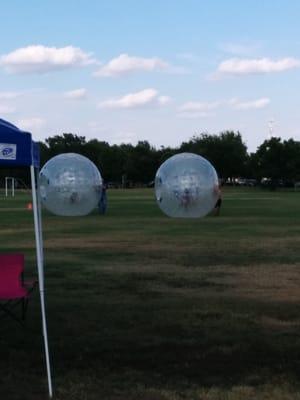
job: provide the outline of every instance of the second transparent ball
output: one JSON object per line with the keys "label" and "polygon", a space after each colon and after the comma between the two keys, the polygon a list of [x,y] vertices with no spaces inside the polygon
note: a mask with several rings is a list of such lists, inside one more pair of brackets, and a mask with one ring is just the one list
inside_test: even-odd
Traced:
{"label": "second transparent ball", "polygon": [[183,153],[172,156],[161,165],[156,174],[155,181],[155,191],[157,203],[162,211],[170,217],[189,218],[198,218],[207,215],[214,207],[219,197],[219,192],[218,177],[215,169],[210,162],[201,156],[191,153]]}

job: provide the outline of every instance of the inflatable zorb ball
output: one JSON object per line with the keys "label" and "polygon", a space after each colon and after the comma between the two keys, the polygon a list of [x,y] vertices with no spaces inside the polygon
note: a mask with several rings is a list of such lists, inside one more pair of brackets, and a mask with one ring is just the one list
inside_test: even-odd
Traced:
{"label": "inflatable zorb ball", "polygon": [[198,218],[207,215],[214,207],[219,197],[219,192],[218,177],[216,171],[209,161],[198,155],[190,153],[183,153],[172,156],[161,165],[156,174],[155,181],[155,191],[157,203],[162,211],[170,217],[193,218]]}
{"label": "inflatable zorb ball", "polygon": [[66,153],[54,157],[45,164],[40,173],[39,180],[41,200],[46,209],[54,214],[62,216],[83,216],[89,214],[98,204],[102,189],[102,179],[99,171],[93,162],[81,155],[73,153]]}

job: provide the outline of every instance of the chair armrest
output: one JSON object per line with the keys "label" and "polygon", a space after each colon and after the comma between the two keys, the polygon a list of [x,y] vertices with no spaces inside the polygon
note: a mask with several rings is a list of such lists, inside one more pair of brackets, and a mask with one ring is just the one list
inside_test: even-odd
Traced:
{"label": "chair armrest", "polygon": [[29,293],[34,290],[34,289],[37,285],[38,284],[38,280],[26,280],[23,282],[23,286],[27,289]]}

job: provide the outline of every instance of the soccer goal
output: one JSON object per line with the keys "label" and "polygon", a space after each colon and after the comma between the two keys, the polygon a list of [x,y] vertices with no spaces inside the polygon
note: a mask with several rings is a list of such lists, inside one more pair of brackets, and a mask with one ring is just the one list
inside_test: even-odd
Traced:
{"label": "soccer goal", "polygon": [[13,198],[15,195],[15,178],[13,177],[5,177],[5,197],[8,197],[10,193]]}

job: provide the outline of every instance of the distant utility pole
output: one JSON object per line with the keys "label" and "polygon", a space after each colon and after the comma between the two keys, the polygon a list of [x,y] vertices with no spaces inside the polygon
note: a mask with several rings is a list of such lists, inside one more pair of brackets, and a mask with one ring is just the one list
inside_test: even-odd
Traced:
{"label": "distant utility pole", "polygon": [[273,137],[274,121],[275,123],[274,119],[272,119],[268,121],[268,128],[269,132],[268,135],[268,139],[271,139]]}

